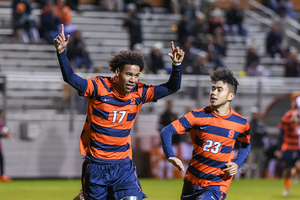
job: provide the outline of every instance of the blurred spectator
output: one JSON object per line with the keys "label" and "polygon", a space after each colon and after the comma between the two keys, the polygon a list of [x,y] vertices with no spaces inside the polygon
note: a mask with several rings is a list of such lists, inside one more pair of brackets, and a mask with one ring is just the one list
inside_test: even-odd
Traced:
{"label": "blurred spectator", "polygon": [[127,5],[127,11],[124,19],[124,23],[123,26],[128,29],[130,37],[130,49],[133,50],[133,48],[134,44],[143,42],[141,26],[141,21],[136,12],[136,5],[132,3],[131,3]]}
{"label": "blurred spectator", "polygon": [[201,75],[209,75],[213,72],[214,68],[214,66],[210,63],[207,60],[207,56],[208,56],[206,52],[205,51],[201,51],[197,54],[197,58],[194,62],[192,68],[193,69],[192,74]]}
{"label": "blurred spectator", "polygon": [[14,30],[13,36],[20,40],[24,43],[28,43],[30,42],[35,43],[39,43],[40,39],[40,36],[37,27],[37,21],[33,15],[32,14],[32,10],[31,3],[27,0],[14,0],[12,5],[13,13],[13,32]]}
{"label": "blurred spectator", "polygon": [[62,23],[59,17],[54,14],[53,9],[53,5],[49,3],[47,3],[42,9],[42,13],[40,17],[40,33],[41,37],[45,39],[49,44],[54,44],[54,39],[60,32],[60,24]]}
{"label": "blurred spectator", "polygon": [[9,135],[9,130],[3,123],[3,113],[1,109],[0,112],[0,182],[4,182],[11,181],[11,178],[7,177],[9,176],[4,175],[4,160],[2,150],[1,142],[1,138],[5,138],[10,139],[11,137],[10,133]]}
{"label": "blurred spectator", "polygon": [[248,167],[246,171],[246,178],[261,178],[263,174],[263,169],[264,165],[263,161],[265,158],[264,144],[263,140],[267,135],[266,128],[265,124],[261,121],[258,107],[252,107],[251,110],[252,120],[251,118],[250,125],[251,145],[251,149],[248,155],[246,162]]}
{"label": "blurred spectator", "polygon": [[223,36],[221,35],[216,35],[215,39],[214,40],[214,46],[218,55],[222,57],[225,57],[226,55],[227,45],[225,41],[224,43]]}
{"label": "blurred spectator", "polygon": [[73,35],[73,34],[77,29],[77,27],[73,24],[71,23],[72,19],[72,12],[71,8],[67,5],[66,4],[66,0],[57,0],[56,4],[53,7],[53,11],[54,15],[58,16],[61,21],[64,25],[65,36],[66,35]]}
{"label": "blurred spectator", "polygon": [[[177,119],[177,115],[172,111],[173,105],[171,100],[167,100],[166,103],[166,107],[164,112],[160,115],[158,128],[159,132],[166,126],[168,125]],[[160,161],[159,167],[158,178],[162,178],[166,177],[166,178],[170,179],[174,177],[174,169],[175,169],[172,164],[165,159]],[[178,155],[178,146],[180,141],[180,137],[178,134],[174,134],[172,138],[172,147],[174,152],[177,157]],[[166,174],[164,174],[164,171],[166,171]]]}
{"label": "blurred spectator", "polygon": [[164,2],[164,6],[167,10],[169,13],[178,14],[180,13],[180,9],[179,0],[165,0]]}
{"label": "blurred spectator", "polygon": [[188,14],[184,14],[182,17],[182,20],[179,22],[178,27],[177,33],[178,35],[178,40],[181,46],[183,46],[184,45],[184,41],[191,35],[192,35],[192,21],[191,23],[190,18]]}
{"label": "blurred spectator", "polygon": [[286,61],[285,66],[284,64],[285,70],[285,77],[299,77],[299,67],[298,55],[298,51],[294,48],[293,47],[290,51],[289,56]]}
{"label": "blurred spectator", "polygon": [[205,16],[204,14],[199,12],[200,13],[197,13],[195,21],[193,25],[192,32],[192,33],[194,37],[194,44],[195,48],[200,48],[203,44],[205,41],[203,39],[207,33],[207,24],[205,20]]}
{"label": "blurred spectator", "polygon": [[226,23],[228,27],[227,33],[230,35],[235,35],[246,36],[246,31],[243,25],[243,17],[244,19],[243,12],[244,11],[239,8],[239,2],[240,1],[236,0],[232,3],[232,6],[227,10],[226,15]]}
{"label": "blurred spectator", "polygon": [[222,68],[227,68],[227,67],[223,61],[222,62],[222,58],[218,55],[218,51],[217,53],[216,50],[214,46],[209,46],[208,50],[207,51],[208,55],[208,59],[209,63],[213,65],[214,66],[214,70],[215,70],[221,67]]}
{"label": "blurred spectator", "polygon": [[225,32],[223,20],[222,11],[219,9],[215,9],[211,14],[211,15],[208,19],[208,33],[214,35],[214,36],[220,33],[223,35],[225,34]]}
{"label": "blurred spectator", "polygon": [[92,68],[92,62],[87,51],[83,40],[82,35],[80,30],[76,30],[73,37],[72,38],[69,43],[67,51],[67,56],[72,66],[78,69],[86,69],[86,72],[91,72]]}
{"label": "blurred spectator", "polygon": [[278,10],[277,1],[277,0],[262,0],[262,4],[267,7],[271,9],[272,9],[276,14]]}
{"label": "blurred spectator", "polygon": [[204,44],[199,48],[204,51],[208,51],[210,47],[211,48],[214,48],[214,43],[213,45],[214,37],[214,36],[210,34],[208,34],[205,36],[205,40],[206,38],[205,44]]}
{"label": "blurred spectator", "polygon": [[193,72],[193,68],[192,66],[194,61],[196,57],[196,51],[197,51],[192,45],[193,40],[191,39],[193,38],[189,37],[185,39],[182,49],[185,53],[185,57],[183,61],[182,62],[182,73],[185,74],[192,74]]}
{"label": "blurred spectator", "polygon": [[109,11],[115,11],[122,12],[124,9],[124,1],[122,0],[100,0],[105,7],[106,10]]}
{"label": "blurred spectator", "polygon": [[73,10],[77,11],[78,10],[77,6],[78,8],[79,0],[66,0],[66,5],[68,6]]}
{"label": "blurred spectator", "polygon": [[268,54],[269,54],[273,59],[276,53],[280,53],[280,51],[279,47],[282,42],[282,36],[280,32],[278,30],[278,26],[277,24],[273,24],[270,31],[267,36],[266,41],[266,49]]}
{"label": "blurred spectator", "polygon": [[260,58],[256,51],[257,49],[255,45],[251,45],[251,46],[247,53],[246,57],[246,61],[244,69],[247,73],[249,66],[253,66],[253,63],[259,64],[260,60]]}
{"label": "blurred spectator", "polygon": [[163,60],[162,49],[163,51],[163,44],[159,42],[157,44],[156,42],[153,46],[149,56],[147,58],[147,67],[150,72],[151,73],[155,74],[166,73],[165,66],[165,64]]}

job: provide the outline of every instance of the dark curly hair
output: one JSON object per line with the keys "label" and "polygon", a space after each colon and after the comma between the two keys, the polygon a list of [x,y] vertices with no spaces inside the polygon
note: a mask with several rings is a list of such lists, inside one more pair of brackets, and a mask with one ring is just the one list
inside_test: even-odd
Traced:
{"label": "dark curly hair", "polygon": [[144,70],[145,66],[145,59],[143,55],[141,53],[132,51],[121,51],[117,54],[114,54],[113,56],[108,62],[111,71],[115,72],[117,68],[119,68],[121,72],[123,70],[125,65],[127,64],[132,65],[136,65],[140,67],[140,72],[142,72]]}
{"label": "dark curly hair", "polygon": [[227,83],[229,87],[229,91],[235,94],[236,94],[237,90],[237,87],[239,84],[235,77],[234,77],[232,72],[230,70],[222,68],[217,68],[219,69],[215,70],[211,76],[211,80],[214,84],[214,82],[223,81],[225,83]]}

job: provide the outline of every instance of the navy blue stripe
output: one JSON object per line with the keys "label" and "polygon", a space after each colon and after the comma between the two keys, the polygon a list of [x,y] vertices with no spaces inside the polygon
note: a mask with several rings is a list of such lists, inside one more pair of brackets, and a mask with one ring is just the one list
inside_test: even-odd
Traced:
{"label": "navy blue stripe", "polygon": [[247,120],[241,117],[234,114],[232,114],[227,118],[225,118],[226,120],[238,123],[244,125],[246,125],[247,121]]}
{"label": "navy blue stripe", "polygon": [[142,102],[145,103],[146,99],[147,89],[148,91],[149,86],[145,85],[143,86],[142,95]]}
{"label": "navy blue stripe", "polygon": [[199,162],[209,166],[217,168],[221,168],[225,166],[225,162],[214,160],[210,159],[198,154],[197,154],[193,156],[193,160],[194,159]]}
{"label": "navy blue stripe", "polygon": [[203,109],[205,110],[197,111],[191,111],[191,112],[194,116],[196,118],[211,117],[217,118],[216,117],[216,116],[212,114],[211,110],[209,109]]}
{"label": "navy blue stripe", "polygon": [[131,104],[131,100],[123,101],[122,101],[110,96],[97,96],[96,99],[97,101],[101,101],[100,102],[109,104],[119,106],[124,106],[129,105]]}
{"label": "navy blue stripe", "polygon": [[290,146],[298,146],[299,145],[297,141],[296,143],[291,142],[286,143]]}
{"label": "navy blue stripe", "polygon": [[186,130],[193,128],[192,127],[190,123],[186,118],[186,116],[185,118],[184,116],[180,118],[179,121],[185,129]]}
{"label": "navy blue stripe", "polygon": [[135,119],[137,113],[128,113],[127,120],[127,121],[131,121]]}
{"label": "navy blue stripe", "polygon": [[223,145],[220,151],[220,153],[227,153],[227,154],[232,152],[233,148],[232,146],[227,146]]}
{"label": "navy blue stripe", "polygon": [[202,147],[204,142],[202,139],[200,139],[196,134],[195,136],[195,144],[198,146]]}
{"label": "navy blue stripe", "polygon": [[93,108],[93,115],[94,115],[103,119],[108,119],[109,115],[109,112],[104,111],[96,108]]}
{"label": "navy blue stripe", "polygon": [[97,96],[98,96],[98,86],[94,80],[92,80],[92,82],[94,87],[93,94],[88,98],[93,98]]}
{"label": "navy blue stripe", "polygon": [[139,86],[138,82],[132,89],[130,92],[131,93],[139,91],[138,90],[138,84]]}
{"label": "navy blue stripe", "polygon": [[104,80],[104,78],[107,78],[105,77],[98,76],[98,77],[107,91],[107,92],[111,92],[112,90],[112,88],[108,87]]}
{"label": "navy blue stripe", "polygon": [[288,135],[287,138],[292,139],[298,139],[300,137],[297,135]]}
{"label": "navy blue stripe", "polygon": [[222,182],[222,176],[218,175],[208,174],[205,173],[200,171],[193,166],[191,166],[193,165],[189,166],[187,170],[193,174],[195,176],[200,179],[203,179],[216,182]]}
{"label": "navy blue stripe", "polygon": [[[220,136],[227,137],[228,137],[228,136],[230,129],[227,129],[223,128],[210,125],[205,125],[203,129],[203,126],[195,126],[192,128],[196,128],[199,129],[204,132],[207,133]],[[233,138],[235,139],[236,138],[242,133],[235,131],[234,136]],[[201,129],[199,128],[201,127]]]}
{"label": "navy blue stripe", "polygon": [[90,140],[90,143],[91,147],[96,148],[94,149],[102,150],[108,152],[124,152],[128,150],[129,148],[130,150],[130,145],[128,143],[125,145],[112,145],[96,142],[98,141]]}
{"label": "navy blue stripe", "polygon": [[107,128],[97,125],[93,123],[91,123],[91,130],[97,133],[104,135],[115,137],[126,137],[130,134],[130,130],[132,129],[119,129]]}

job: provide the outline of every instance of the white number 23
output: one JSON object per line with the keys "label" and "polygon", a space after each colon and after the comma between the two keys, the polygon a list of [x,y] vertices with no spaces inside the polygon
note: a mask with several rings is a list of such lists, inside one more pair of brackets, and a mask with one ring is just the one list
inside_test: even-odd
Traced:
{"label": "white number 23", "polygon": [[[205,145],[203,147],[203,151],[207,151],[207,152],[211,151],[210,152],[215,154],[219,152],[219,149],[221,145],[221,143],[217,141],[215,142],[214,142],[211,140],[207,139],[205,142]],[[210,148],[213,146],[214,146],[214,148]]]}

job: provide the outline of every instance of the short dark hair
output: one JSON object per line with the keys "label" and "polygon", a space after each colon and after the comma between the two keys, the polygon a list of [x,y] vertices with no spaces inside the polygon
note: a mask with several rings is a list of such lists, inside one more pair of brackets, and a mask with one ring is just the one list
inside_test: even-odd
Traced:
{"label": "short dark hair", "polygon": [[133,51],[121,51],[117,54],[113,55],[113,56],[108,62],[111,71],[115,72],[117,68],[119,68],[121,72],[123,70],[125,65],[127,64],[132,65],[136,65],[140,67],[140,72],[142,72],[145,67],[145,59],[143,55],[141,53]]}
{"label": "short dark hair", "polygon": [[235,77],[234,77],[232,72],[230,70],[222,68],[217,68],[219,69],[215,70],[211,76],[211,80],[214,84],[214,82],[223,81],[223,82],[228,84],[229,86],[229,90],[232,90],[229,92],[233,92],[235,95],[237,91],[237,87],[239,84]]}

